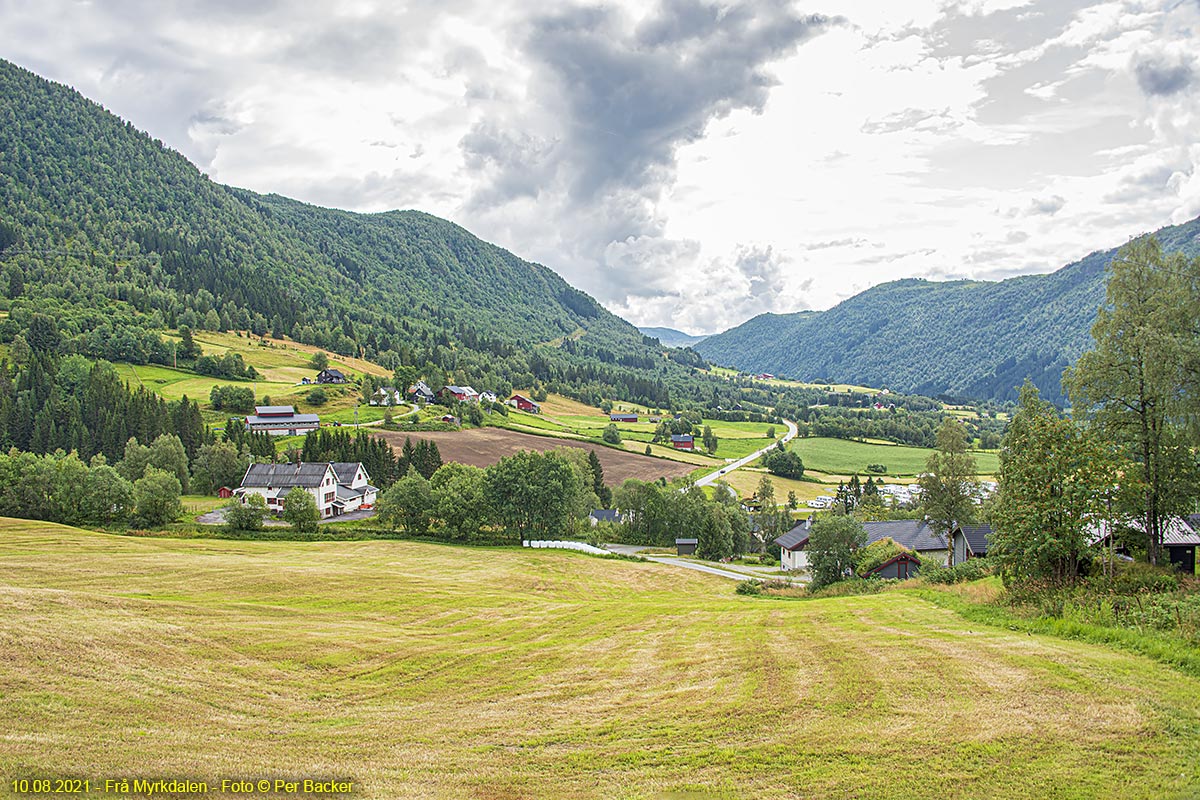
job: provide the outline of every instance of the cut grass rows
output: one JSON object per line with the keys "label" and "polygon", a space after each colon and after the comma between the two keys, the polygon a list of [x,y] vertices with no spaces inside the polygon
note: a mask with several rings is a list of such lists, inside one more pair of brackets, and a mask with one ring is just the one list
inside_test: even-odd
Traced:
{"label": "cut grass rows", "polygon": [[737,597],[730,582],[657,564],[607,561],[563,552],[457,548],[408,542],[270,543],[119,538],[40,523],[0,522],[0,774],[132,774],[210,778],[255,774],[352,775],[363,797],[662,797],[697,791],[702,796],[787,797],[1183,797],[1199,783],[1200,699],[1190,679],[1148,659],[1096,645],[989,627],[905,592],[805,602]]}

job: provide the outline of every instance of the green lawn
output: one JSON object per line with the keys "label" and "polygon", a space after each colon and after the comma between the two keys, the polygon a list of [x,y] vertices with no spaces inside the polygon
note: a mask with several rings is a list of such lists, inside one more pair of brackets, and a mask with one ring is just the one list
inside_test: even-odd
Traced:
{"label": "green lawn", "polygon": [[1200,787],[1200,696],[1194,680],[1150,659],[1092,644],[986,626],[906,592],[816,601],[740,597],[727,580],[657,564],[602,560],[568,552],[462,548],[398,541],[315,543],[151,539],[94,534],[42,523],[0,520],[0,777],[32,776],[301,777],[352,778],[357,797],[785,798],[800,797],[939,798],[1184,798]]}
{"label": "green lawn", "polygon": [[[866,477],[868,464],[884,464],[887,468],[887,476],[914,476],[924,471],[927,458],[933,451],[929,449],[890,444],[871,444],[831,438],[800,438],[793,441],[788,447],[801,455],[807,470],[811,469],[835,475],[849,475],[855,473]],[[998,453],[993,452],[973,452],[980,475],[994,475],[999,469]]]}

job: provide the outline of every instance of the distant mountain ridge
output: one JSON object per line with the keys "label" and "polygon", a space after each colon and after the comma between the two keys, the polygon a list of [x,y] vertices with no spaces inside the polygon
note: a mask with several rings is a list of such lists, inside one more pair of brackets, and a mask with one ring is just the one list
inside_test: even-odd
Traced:
{"label": "distant mountain ridge", "polygon": [[[1091,346],[1090,328],[1105,297],[1105,270],[1119,249],[1101,250],[1049,274],[1021,276],[997,282],[960,280],[943,282],[909,278],[875,286],[822,313],[763,314],[694,346],[709,361],[751,372],[769,372],[799,379],[853,383],[929,395],[947,394],[980,399],[1015,399],[1017,389],[1028,376],[1046,397],[1062,401],[1061,372]],[[1166,251],[1200,253],[1200,222],[1199,218],[1155,232]]]}
{"label": "distant mountain ridge", "polygon": [[412,366],[436,379],[502,390],[539,384],[590,398],[615,397],[664,406],[675,397],[711,398],[712,386],[688,366],[668,360],[632,326],[544,266],[526,261],[446,220],[413,210],[361,215],[214,183],[186,158],[74,90],[0,59],[0,271],[0,299],[7,314],[0,319],[0,342],[25,334],[35,313],[55,318],[63,351],[118,361],[172,363],[158,331],[179,327],[286,335],[333,352],[364,356],[387,367]]}
{"label": "distant mountain ridge", "polygon": [[709,337],[702,335],[690,335],[672,328],[660,327],[639,327],[639,331],[643,334],[659,340],[662,345],[669,347],[692,347]]}

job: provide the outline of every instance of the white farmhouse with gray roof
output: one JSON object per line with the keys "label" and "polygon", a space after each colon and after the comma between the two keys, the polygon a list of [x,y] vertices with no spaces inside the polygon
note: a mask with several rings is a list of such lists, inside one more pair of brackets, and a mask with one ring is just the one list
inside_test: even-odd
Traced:
{"label": "white farmhouse with gray roof", "polygon": [[275,513],[282,513],[284,500],[289,492],[297,490],[306,491],[313,495],[322,518],[333,517],[356,510],[373,508],[379,490],[370,484],[366,468],[359,462],[302,462],[294,464],[251,464],[244,476],[240,486],[234,493],[245,504],[248,494],[258,494],[264,497],[269,510]]}
{"label": "white farmhouse with gray roof", "polygon": [[293,406],[256,406],[254,415],[246,417],[246,426],[248,431],[266,432],[277,436],[305,434],[319,428],[319,417],[315,414],[298,414]]}

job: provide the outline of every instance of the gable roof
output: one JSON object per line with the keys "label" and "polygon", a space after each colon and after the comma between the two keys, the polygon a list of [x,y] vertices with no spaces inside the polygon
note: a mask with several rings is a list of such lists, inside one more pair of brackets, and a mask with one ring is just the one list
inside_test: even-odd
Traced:
{"label": "gable roof", "polygon": [[672,434],[671,438],[672,442],[678,443],[687,442],[694,442],[694,437],[690,434],[682,434],[678,435]]}
{"label": "gable roof", "polygon": [[810,530],[806,522],[802,522],[774,540],[781,548],[791,551],[798,549],[806,545],[809,539],[809,534]]}
{"label": "gable roof", "polygon": [[255,406],[255,414],[261,416],[275,416],[294,415],[295,411],[294,406]]}
{"label": "gable roof", "polygon": [[[1188,519],[1176,517],[1165,521],[1165,526],[1163,532],[1163,546],[1173,546],[1177,547],[1200,546],[1200,536],[1190,523]],[[1097,523],[1092,525],[1089,538],[1092,544],[1098,544],[1108,539],[1104,526]],[[1140,519],[1130,519],[1123,521],[1117,521],[1118,525],[1144,534],[1144,525]]]}
{"label": "gable roof", "polygon": [[330,465],[333,469],[338,483],[347,485],[352,484],[356,475],[358,470],[361,468],[369,483],[370,478],[361,462],[330,462]]}
{"label": "gable roof", "polygon": [[978,556],[986,555],[992,530],[991,526],[987,524],[960,525],[957,530],[963,534],[972,553]]}
{"label": "gable roof", "polygon": [[867,530],[867,544],[889,537],[908,550],[918,552],[948,549],[946,537],[934,532],[926,520],[897,520],[891,521],[865,522],[863,527]]}
{"label": "gable roof", "polygon": [[319,426],[319,416],[315,414],[291,414],[278,416],[261,416],[253,415],[246,417],[246,425],[251,428],[259,427],[270,428],[296,428],[308,426]]}
{"label": "gable roof", "polygon": [[589,516],[597,521],[606,522],[615,522],[619,521],[618,512],[616,509],[595,509],[590,512]]}
{"label": "gable roof", "polygon": [[241,487],[263,488],[267,487],[282,488],[298,487],[309,488],[319,487],[331,467],[328,462],[303,462],[295,464],[251,464],[241,482]]}
{"label": "gable roof", "polygon": [[323,375],[333,377],[346,377],[339,369],[335,368],[327,368],[320,371],[317,375]]}
{"label": "gable roof", "polygon": [[864,576],[872,575],[881,571],[887,567],[900,561],[909,561],[920,565],[921,561],[916,553],[908,552],[902,552],[866,572]]}

